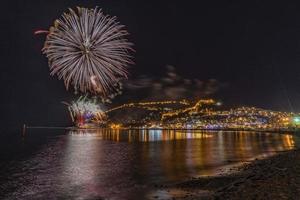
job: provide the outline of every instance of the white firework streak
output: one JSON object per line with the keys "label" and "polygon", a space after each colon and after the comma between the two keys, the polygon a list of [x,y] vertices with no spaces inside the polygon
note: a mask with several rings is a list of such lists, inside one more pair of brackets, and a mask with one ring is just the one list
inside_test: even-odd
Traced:
{"label": "white firework streak", "polygon": [[128,34],[123,25],[116,21],[116,17],[112,17],[103,14],[102,10],[97,8],[91,9],[77,7],[77,12],[69,8],[69,13],[64,13],[61,19],[55,20],[54,25],[49,31],[42,51],[48,57],[51,75],[57,75],[59,79],[63,79],[67,90],[72,84],[74,89],[85,93],[88,92],[105,96],[114,90],[114,85],[124,78],[127,78],[127,66],[132,63],[131,57],[129,53],[132,49],[132,45],[126,38]]}
{"label": "white firework streak", "polygon": [[81,96],[75,101],[70,102],[72,103],[65,102],[61,102],[66,105],[67,105],[73,122],[75,122],[77,117],[86,114],[88,114],[92,116],[92,121],[100,122],[104,120],[106,117],[106,116],[101,107],[95,100],[90,100],[85,96],[86,97]]}

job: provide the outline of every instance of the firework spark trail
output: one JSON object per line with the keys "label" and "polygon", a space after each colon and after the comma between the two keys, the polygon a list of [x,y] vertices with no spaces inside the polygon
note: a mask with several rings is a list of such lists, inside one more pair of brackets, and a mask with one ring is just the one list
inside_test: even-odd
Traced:
{"label": "firework spark trail", "polygon": [[100,105],[100,104],[97,103],[96,100],[91,100],[86,97],[81,96],[75,101],[70,102],[72,103],[62,102],[63,103],[68,106],[68,109],[69,111],[73,122],[77,122],[75,121],[79,119],[77,118],[85,117],[89,116],[91,121],[99,122],[103,121],[106,117],[105,112],[104,113]]}
{"label": "firework spark trail", "polygon": [[59,79],[63,79],[67,90],[73,84],[75,91],[88,92],[95,94],[100,94],[106,96],[115,90],[115,86],[122,78],[127,78],[127,66],[132,63],[131,57],[128,52],[133,51],[132,44],[126,38],[128,34],[123,25],[116,21],[116,17],[112,17],[103,14],[102,10],[97,8],[93,9],[81,8],[78,7],[76,11],[69,9],[69,13],[64,13],[61,19],[55,20],[53,28],[51,27],[47,36],[44,47],[42,50],[49,60],[51,75],[57,75]]}

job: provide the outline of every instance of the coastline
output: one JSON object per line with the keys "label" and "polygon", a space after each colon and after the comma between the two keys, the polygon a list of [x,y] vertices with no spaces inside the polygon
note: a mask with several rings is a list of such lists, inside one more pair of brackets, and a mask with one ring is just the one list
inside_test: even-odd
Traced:
{"label": "coastline", "polygon": [[224,173],[223,175],[211,177],[203,177],[195,178],[170,185],[164,185],[157,187],[159,189],[173,195],[177,193],[173,199],[185,199],[189,200],[196,199],[202,199],[209,200],[213,199],[220,200],[226,199],[235,200],[244,199],[248,200],[253,199],[299,199],[300,193],[300,149],[282,152],[281,152],[274,156],[264,159],[257,159],[250,163],[245,163],[240,166],[231,168],[232,173]]}
{"label": "coastline", "polygon": [[72,127],[65,127],[66,130],[97,130],[101,129],[112,130],[164,130],[183,131],[237,131],[256,132],[260,132],[279,133],[293,133],[295,134],[300,133],[300,129],[243,129],[235,128],[237,129],[231,128],[214,129],[200,128],[138,128],[140,127],[134,128],[130,128],[124,127],[116,129],[114,129],[106,127],[78,127],[74,126]]}

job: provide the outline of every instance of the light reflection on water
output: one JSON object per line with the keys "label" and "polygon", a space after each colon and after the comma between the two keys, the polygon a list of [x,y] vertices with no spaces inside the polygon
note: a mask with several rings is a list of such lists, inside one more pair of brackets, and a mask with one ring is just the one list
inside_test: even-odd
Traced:
{"label": "light reflection on water", "polygon": [[139,130],[133,130],[111,129],[98,129],[90,130],[86,129],[88,130],[78,130],[70,131],[69,134],[73,135],[96,136],[102,139],[115,141],[120,142],[120,141],[135,142],[149,142],[160,141],[175,140],[198,139],[213,137],[213,135],[198,131],[199,132],[189,130],[187,131],[164,130],[157,129],[155,130],[145,130],[147,129]]}
{"label": "light reflection on water", "polygon": [[22,162],[15,166],[14,172],[22,171],[22,177],[14,174],[15,178],[12,182],[4,183],[8,189],[10,184],[17,184],[18,188],[7,196],[24,199],[38,199],[42,198],[53,199],[61,198],[66,199],[99,199],[99,197],[111,199],[143,199],[149,196],[151,185],[184,180],[191,177],[216,174],[225,166],[259,157],[274,155],[278,151],[294,149],[298,142],[294,135],[284,134],[247,132],[216,132],[194,131],[152,130],[98,130],[89,130],[71,131],[66,135],[56,138],[55,142],[46,146],[28,160]]}

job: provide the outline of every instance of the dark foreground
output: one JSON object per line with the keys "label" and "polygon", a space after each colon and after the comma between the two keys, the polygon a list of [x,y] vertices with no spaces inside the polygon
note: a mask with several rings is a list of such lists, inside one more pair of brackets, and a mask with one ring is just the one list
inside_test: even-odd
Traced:
{"label": "dark foreground", "polygon": [[279,199],[300,199],[300,149],[281,153],[273,157],[263,160],[256,160],[249,164],[249,163],[231,170],[237,170],[237,172],[230,175],[226,175],[217,177],[196,178],[185,182],[167,186],[159,186],[159,188],[170,193],[177,191],[177,197],[173,199],[221,199],[239,200],[241,199],[245,200],[249,199],[270,199],[274,200]]}

